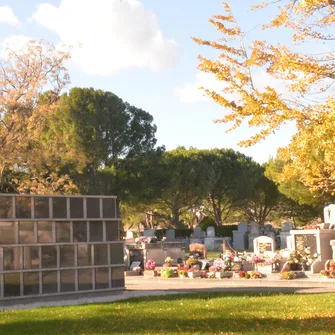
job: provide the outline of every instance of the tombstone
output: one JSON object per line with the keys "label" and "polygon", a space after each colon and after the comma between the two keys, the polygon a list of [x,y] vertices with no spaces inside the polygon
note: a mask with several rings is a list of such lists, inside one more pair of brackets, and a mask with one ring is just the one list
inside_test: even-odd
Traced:
{"label": "tombstone", "polygon": [[248,248],[248,223],[244,222],[242,222],[238,224],[238,230],[234,230],[233,233],[233,246],[235,250],[244,250]]}
{"label": "tombstone", "polygon": [[215,227],[210,226],[210,227],[207,228],[207,237],[215,237]]}
{"label": "tombstone", "polygon": [[292,235],[289,235],[288,237],[287,235],[286,242],[287,249],[292,250],[290,251],[294,250],[294,240]]}
{"label": "tombstone", "polygon": [[335,240],[331,240],[330,243],[330,244],[332,248],[332,259],[335,260]]}
{"label": "tombstone", "polygon": [[335,240],[335,230],[333,229],[326,230],[314,229],[307,230],[291,230],[291,236],[293,240],[293,246],[294,250],[303,251],[306,247],[310,249],[311,254],[317,253],[318,255],[317,261],[312,264],[311,269],[312,273],[317,273],[324,269],[324,266],[327,260],[331,259],[332,255],[331,240]]}
{"label": "tombstone", "polygon": [[254,239],[260,236],[260,226],[255,222],[251,222],[250,225],[250,233],[248,237],[248,244],[250,250],[252,248]]}
{"label": "tombstone", "polygon": [[146,229],[145,231],[144,229],[143,236],[150,237],[151,237],[155,236],[156,229]]}
{"label": "tombstone", "polygon": [[175,230],[173,229],[168,229],[166,232],[166,241],[170,241],[175,240]]}
{"label": "tombstone", "polygon": [[274,242],[272,238],[265,236],[261,236],[256,238],[253,240],[254,253],[257,255],[262,255],[265,253],[274,253],[275,249],[274,246]]}
{"label": "tombstone", "polygon": [[194,237],[195,239],[202,238],[204,237],[204,233],[201,227],[196,227],[194,230]]}
{"label": "tombstone", "polygon": [[280,247],[281,249],[285,249],[288,248],[287,241],[287,237],[290,236],[290,232],[293,228],[293,226],[291,222],[286,222],[282,224],[282,230],[280,233]]}
{"label": "tombstone", "polygon": [[126,239],[133,239],[134,237],[134,235],[132,231],[127,230],[126,233]]}
{"label": "tombstone", "polygon": [[205,234],[201,228],[202,227],[195,227],[193,231],[193,235],[190,240],[190,244],[197,243],[203,244],[204,242],[204,240]]}
{"label": "tombstone", "polygon": [[198,254],[198,257],[201,258],[207,258],[207,247],[203,244],[195,243],[193,243],[189,245],[190,255],[194,254]]}
{"label": "tombstone", "polygon": [[324,223],[330,223],[330,213],[329,206],[325,206],[327,207],[324,207]]}
{"label": "tombstone", "polygon": [[335,204],[332,204],[328,206],[329,210],[329,222],[330,226],[329,227],[330,229],[335,228]]}

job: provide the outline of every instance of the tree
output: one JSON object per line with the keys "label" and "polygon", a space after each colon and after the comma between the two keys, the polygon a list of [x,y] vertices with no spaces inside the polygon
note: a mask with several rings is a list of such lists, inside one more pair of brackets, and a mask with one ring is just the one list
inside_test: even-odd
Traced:
{"label": "tree", "polygon": [[[69,51],[57,51],[55,47],[47,42],[30,40],[22,49],[6,48],[5,57],[0,60],[0,182],[1,192],[28,192],[43,193],[72,192],[76,190],[68,175],[62,175],[57,167],[59,162],[70,162],[77,164],[81,157],[75,156],[63,149],[64,143],[62,138],[52,138],[44,137],[45,131],[49,126],[50,117],[58,106],[58,100],[60,92],[69,81],[69,77],[64,63],[70,56]],[[47,86],[49,90],[48,94],[41,96],[42,91]]]}
{"label": "tree", "polygon": [[259,165],[253,167],[249,176],[250,179],[248,187],[246,191],[245,198],[244,202],[240,206],[241,210],[242,210],[249,221],[255,221],[259,224],[263,225],[271,212],[277,208],[280,198],[280,194],[277,187],[274,182],[270,180],[264,176],[264,167]]}
{"label": "tree", "polygon": [[[73,88],[67,93],[61,96],[61,105],[55,116],[55,123],[54,132],[62,132],[63,136],[69,138],[70,146],[83,153],[86,158],[86,166],[83,173],[73,177],[83,193],[90,193],[102,192],[99,188],[109,175],[111,178],[121,158],[137,155],[152,150],[156,143],[155,133],[157,128],[153,123],[153,117],[148,113],[125,102],[113,93],[91,88]],[[103,177],[102,181],[97,179]]]}
{"label": "tree", "polygon": [[[206,94],[223,107],[227,113],[219,122],[232,123],[233,129],[246,122],[251,126],[261,127],[260,131],[248,140],[242,141],[241,145],[249,146],[264,139],[287,123],[292,122],[296,123],[297,132],[288,146],[278,151],[279,158],[285,163],[280,177],[283,182],[296,178],[312,190],[320,190],[324,193],[333,194],[335,190],[335,153],[334,149],[335,103],[331,89],[335,78],[335,61],[332,42],[334,38],[331,28],[335,21],[335,2],[327,0],[298,1],[294,0],[279,0],[272,3],[283,3],[274,19],[263,26],[264,29],[284,28],[291,31],[292,42],[299,41],[300,45],[290,49],[289,45],[273,44],[253,37],[253,44],[247,47],[246,38],[250,39],[252,27],[247,28],[248,34],[242,31],[228,3],[223,3],[225,14],[214,16],[210,21],[224,36],[217,42],[195,38],[196,43],[217,49],[220,53],[218,59],[214,60],[199,56],[200,62],[199,68],[203,71],[214,74],[217,80],[223,83],[223,92],[216,92],[205,88]],[[257,85],[255,77],[261,70],[276,83],[280,83],[286,87],[280,89],[270,83],[263,89]],[[313,54],[305,51],[317,47],[318,43],[324,44],[326,52]],[[271,3],[261,3],[252,9],[259,9],[271,4]]]}
{"label": "tree", "polygon": [[160,193],[157,198],[158,202],[158,208],[167,213],[167,218],[176,229],[181,226],[180,216],[186,211],[192,210],[194,206],[199,205],[208,193],[208,189],[212,174],[211,170],[204,160],[199,150],[195,149],[186,150],[185,148],[181,147],[174,150],[164,153],[160,164],[158,168],[160,175],[159,183],[160,187]]}
{"label": "tree", "polygon": [[213,171],[211,180],[208,186],[208,195],[205,204],[205,213],[211,217],[215,218],[216,224],[221,225],[234,214],[234,213],[244,200],[248,189],[254,186],[250,183],[252,179],[249,172],[256,166],[259,166],[251,158],[230,149],[214,149],[212,150],[203,150],[201,153],[211,170]]}

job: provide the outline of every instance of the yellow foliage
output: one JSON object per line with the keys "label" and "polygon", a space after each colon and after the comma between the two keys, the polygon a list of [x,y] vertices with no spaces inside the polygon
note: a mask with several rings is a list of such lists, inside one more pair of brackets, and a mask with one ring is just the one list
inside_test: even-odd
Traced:
{"label": "yellow foliage", "polygon": [[[232,123],[231,129],[235,129],[245,122],[260,129],[256,134],[249,139],[241,141],[241,145],[250,146],[264,139],[288,122],[295,122],[298,131],[288,146],[278,151],[279,158],[286,162],[281,179],[286,180],[297,177],[312,190],[320,190],[331,194],[335,194],[335,102],[330,89],[335,81],[335,56],[332,50],[332,41],[335,37],[332,33],[335,20],[335,1],[331,0],[278,0],[258,3],[251,9],[260,11],[264,7],[279,3],[278,12],[274,19],[262,27],[266,29],[292,29],[292,43],[283,44],[273,44],[255,38],[250,46],[246,46],[245,35],[235,18],[227,1],[223,3],[225,15],[215,15],[209,22],[224,35],[219,43],[195,38],[196,43],[217,49],[221,53],[216,61],[199,56],[199,69],[205,72],[213,73],[219,81],[223,82],[223,91],[215,92],[204,88],[206,94],[223,107],[225,112],[223,118],[214,122]],[[318,41],[329,42],[328,52],[316,54],[293,51],[290,46],[299,40],[302,45],[307,42],[309,46]],[[262,89],[255,84],[255,75],[258,71],[263,71],[276,82],[284,87],[280,90],[275,86],[269,85]]]}

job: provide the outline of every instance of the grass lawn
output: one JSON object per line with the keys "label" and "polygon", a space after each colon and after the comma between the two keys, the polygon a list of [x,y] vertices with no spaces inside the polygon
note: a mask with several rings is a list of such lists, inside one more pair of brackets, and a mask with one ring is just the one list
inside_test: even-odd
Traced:
{"label": "grass lawn", "polygon": [[244,293],[204,293],[148,298],[134,299],[106,304],[102,304],[55,308],[44,308],[22,311],[5,311],[0,313],[0,335],[21,334],[27,335],[32,334],[54,335],[59,334],[153,334],[215,334],[220,335],[231,334],[335,334],[335,294],[300,294]]}

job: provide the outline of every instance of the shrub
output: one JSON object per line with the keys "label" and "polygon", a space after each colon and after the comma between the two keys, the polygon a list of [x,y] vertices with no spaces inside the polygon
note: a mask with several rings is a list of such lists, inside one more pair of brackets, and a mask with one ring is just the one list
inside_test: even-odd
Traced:
{"label": "shrub", "polygon": [[175,229],[175,236],[176,240],[178,238],[190,238],[191,234],[193,233],[193,229]]}
{"label": "shrub", "polygon": [[238,226],[236,225],[225,225],[221,226],[216,226],[216,236],[219,237],[229,237],[233,238],[233,231],[238,229]]}

